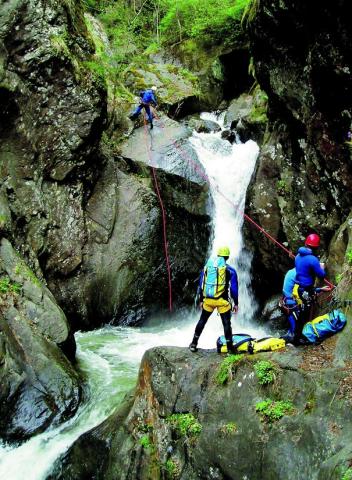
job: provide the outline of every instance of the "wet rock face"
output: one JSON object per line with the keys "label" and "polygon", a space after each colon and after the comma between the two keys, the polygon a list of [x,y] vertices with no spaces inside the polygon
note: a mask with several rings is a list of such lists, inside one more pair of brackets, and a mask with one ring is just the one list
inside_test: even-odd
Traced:
{"label": "wet rock face", "polygon": [[[106,144],[100,142],[106,119],[106,96],[84,64],[93,52],[92,42],[86,28],[80,6],[74,2],[34,2],[29,0],[3,5],[0,9],[1,16],[0,33],[2,41],[0,79],[0,95],[4,104],[0,128],[0,232],[11,240],[29,261],[36,274],[47,282],[74,329],[98,326],[105,322],[140,324],[152,311],[168,306],[168,299],[161,210],[146,157],[148,144],[155,149],[155,163],[160,169],[158,175],[167,217],[175,308],[191,302],[194,294],[194,282],[205,259],[210,232],[207,189],[188,167],[183,168],[175,143],[185,144],[189,131],[170,124],[144,141],[143,128],[139,138],[133,137],[131,144],[136,153],[126,156],[127,161],[108,151]],[[158,147],[158,136],[164,140]]]}
{"label": "wet rock face", "polygon": [[[269,115],[271,135],[267,135],[260,157],[258,170],[248,195],[248,212],[275,236],[288,243],[294,251],[309,231],[316,229],[323,237],[323,248],[326,252],[331,238],[350,211],[351,175],[350,151],[345,143],[351,121],[352,97],[350,80],[352,39],[348,22],[348,5],[345,0],[333,5],[325,1],[319,3],[319,8],[308,2],[281,2],[277,4],[265,0],[258,5],[256,16],[250,25],[252,50],[258,81],[269,97]],[[253,241],[259,252],[258,264],[269,270],[282,271],[284,267],[281,260],[270,265],[266,258],[279,257],[280,253],[271,253],[273,246],[255,235]]]}
{"label": "wet rock face", "polygon": [[2,42],[1,69],[1,90],[5,105],[1,124],[2,136],[7,138],[2,143],[1,160],[5,167],[10,168],[9,163],[17,175],[29,179],[35,177],[63,181],[74,169],[87,162],[94,146],[91,140],[97,134],[96,130],[101,119],[103,106],[100,92],[94,86],[82,63],[83,56],[91,53],[91,48],[80,9],[69,2],[35,2],[28,0],[15,2],[1,6],[0,34]]}
{"label": "wet rock face", "polygon": [[[49,284],[77,327],[88,328],[106,323],[138,325],[155,312],[167,312],[169,305],[168,275],[166,266],[161,205],[156,192],[155,182],[156,178],[165,213],[168,250],[171,272],[173,307],[175,311],[193,301],[198,277],[206,256],[211,229],[209,216],[210,200],[204,171],[188,141],[189,131],[172,120],[164,118],[156,123],[153,131],[137,128],[129,139],[120,145],[123,157],[109,157],[106,166],[87,203],[85,210],[88,237],[81,266],[78,272],[65,279],[50,278]],[[155,167],[154,173],[150,165]]]}
{"label": "wet rock face", "polygon": [[[200,350],[196,355],[182,348],[155,348],[146,352],[141,365],[135,397],[127,400],[124,406],[99,426],[82,436],[57,463],[52,478],[72,478],[77,479],[91,477],[110,479],[118,477],[122,479],[145,478],[161,478],[173,466],[174,478],[185,480],[198,478],[223,480],[247,477],[256,480],[269,480],[277,478],[299,480],[303,478],[340,480],[342,473],[348,468],[351,451],[351,420],[348,409],[351,404],[351,370],[349,366],[350,353],[341,334],[324,342],[324,347],[309,347],[278,353],[266,353],[244,356],[235,364],[225,384],[220,386],[215,377],[224,358],[214,353]],[[275,379],[266,385],[259,383],[258,362],[268,362],[275,370]],[[291,407],[281,416],[275,409],[272,417],[263,407],[263,401],[273,399],[277,409],[281,402]],[[98,449],[100,458],[86,457],[86,447]],[[350,329],[345,333],[350,339]],[[344,351],[343,360],[338,356]]]}
{"label": "wet rock face", "polygon": [[1,406],[0,437],[7,441],[22,441],[52,425],[58,424],[73,415],[77,409],[80,401],[81,393],[78,376],[59,346],[73,358],[75,352],[70,348],[72,341],[68,323],[62,310],[58,307],[52,294],[38,279],[7,240],[2,239],[0,247],[0,402]]}
{"label": "wet rock face", "polygon": [[1,48],[0,91],[4,104],[1,114],[0,139],[0,176],[2,204],[6,203],[11,215],[4,227],[5,231],[36,265],[37,272],[52,270],[65,275],[77,268],[81,261],[82,247],[85,237],[82,204],[92,181],[97,175],[97,167],[100,162],[96,149],[105,116],[104,94],[96,86],[82,61],[92,50],[80,9],[69,2],[35,2],[29,1],[8,2],[0,7],[1,22],[0,27]]}

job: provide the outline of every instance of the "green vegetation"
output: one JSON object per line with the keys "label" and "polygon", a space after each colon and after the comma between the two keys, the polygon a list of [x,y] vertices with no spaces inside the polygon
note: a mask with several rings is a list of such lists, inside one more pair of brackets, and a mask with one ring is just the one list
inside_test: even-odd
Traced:
{"label": "green vegetation", "polygon": [[164,468],[166,474],[166,478],[169,480],[173,480],[179,477],[180,471],[179,466],[176,461],[170,459],[166,461]]}
{"label": "green vegetation", "polygon": [[343,273],[338,273],[340,274],[336,274],[335,278],[335,282],[337,286],[341,281],[343,277]]}
{"label": "green vegetation", "polygon": [[155,449],[155,446],[148,435],[143,435],[139,440],[140,445],[151,453],[154,453]]}
{"label": "green vegetation", "polygon": [[[83,66],[101,83],[114,90],[112,96],[133,102],[131,89],[135,94],[140,88],[145,88],[143,72],[138,76],[138,68],[149,72],[147,83],[153,82],[151,73],[156,75],[160,83],[168,89],[177,88],[174,81],[157,71],[152,72],[152,65],[149,56],[158,52],[163,45],[172,46],[181,42],[183,51],[192,49],[196,52],[216,44],[233,43],[238,35],[242,34],[241,21],[243,13],[252,0],[178,0],[175,4],[174,0],[149,0],[145,2],[138,0],[132,3],[119,2],[118,0],[82,0],[83,7],[101,21],[110,43],[106,42],[89,17],[85,17],[86,27],[95,46],[95,53],[89,61],[84,62]],[[174,73],[189,81],[197,87],[198,79],[186,69],[170,65]],[[52,38],[53,48],[61,54],[68,55],[67,46],[64,38]],[[137,81],[133,78],[137,75]]]}
{"label": "green vegetation", "polygon": [[224,359],[220,365],[215,378],[217,383],[221,385],[225,384],[231,379],[234,372],[234,366],[242,359],[242,355],[238,354],[239,355],[231,355]]}
{"label": "green vegetation", "polygon": [[352,480],[352,467],[349,467],[346,471],[341,478],[341,480]]}
{"label": "green vegetation", "polygon": [[8,220],[9,220],[7,216],[3,215],[0,215],[0,228],[3,228]]}
{"label": "green vegetation", "polygon": [[267,385],[274,382],[274,381],[276,377],[276,368],[275,366],[272,362],[268,361],[259,361],[254,365],[254,369],[259,382],[262,385]]}
{"label": "green vegetation", "polygon": [[277,190],[279,194],[283,195],[289,192],[289,188],[285,180],[281,179],[277,181],[276,186]]}
{"label": "green vegetation", "polygon": [[11,282],[10,278],[6,276],[7,277],[2,277],[0,280],[0,294],[14,293],[17,294],[21,291],[21,286],[19,283],[15,282]]}
{"label": "green vegetation", "polygon": [[230,422],[230,423],[223,425],[220,429],[220,430],[223,434],[227,436],[232,435],[237,432],[238,429],[236,424],[234,422]]}
{"label": "green vegetation", "polygon": [[352,265],[352,249],[348,249],[346,253],[346,258],[349,265]]}
{"label": "green vegetation", "polygon": [[257,403],[255,407],[256,411],[262,416],[263,420],[269,423],[272,423],[280,419],[285,415],[292,414],[294,410],[292,402],[288,401],[274,401],[270,399],[265,400]]}
{"label": "green vegetation", "polygon": [[40,281],[32,270],[26,265],[22,262],[18,264],[17,264],[15,268],[15,274],[18,275],[23,276],[24,278],[32,283],[37,286],[41,286],[41,282]]}
{"label": "green vegetation", "polygon": [[171,424],[177,431],[180,435],[189,437],[190,438],[195,438],[199,436],[202,430],[202,426],[194,416],[193,414],[189,413],[181,413],[177,414],[174,414],[169,417],[168,420]]}
{"label": "green vegetation", "polygon": [[175,2],[172,0],[166,0],[164,4],[164,15],[161,20],[160,25],[160,30],[162,37],[162,41],[167,44],[173,44],[180,43],[188,39],[193,39],[203,44],[230,43],[234,41],[241,32],[241,20],[244,12],[249,3],[249,0],[179,0]]}

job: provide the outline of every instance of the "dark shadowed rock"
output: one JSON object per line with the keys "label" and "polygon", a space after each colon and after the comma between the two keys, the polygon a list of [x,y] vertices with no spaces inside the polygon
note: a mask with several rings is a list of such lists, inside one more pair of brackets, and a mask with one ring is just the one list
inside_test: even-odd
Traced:
{"label": "dark shadowed rock", "polygon": [[[352,176],[349,145],[345,143],[350,128],[352,103],[350,75],[352,39],[348,19],[349,5],[344,0],[335,5],[326,1],[319,3],[319,10],[312,3],[284,2],[277,4],[266,0],[259,3],[253,20],[249,25],[257,81],[268,96],[268,113],[270,125],[259,159],[257,171],[248,192],[247,203],[247,213],[279,240],[286,242],[294,252],[307,234],[314,230],[318,231],[322,238],[322,251],[327,253],[331,239],[350,213]],[[269,293],[277,291],[287,264],[279,250],[251,230],[248,235],[256,252],[255,261],[256,268],[273,288]],[[333,273],[341,267],[334,268]]]}
{"label": "dark shadowed rock", "polygon": [[[65,315],[57,305],[52,294],[37,278],[7,240],[2,238],[0,248],[0,277],[1,287],[0,310],[0,400],[1,406],[0,437],[8,441],[22,441],[52,425],[56,425],[72,416],[78,407],[80,399],[80,386],[78,376],[58,345],[66,346],[71,340],[69,329]],[[74,350],[74,344],[69,351]]]}

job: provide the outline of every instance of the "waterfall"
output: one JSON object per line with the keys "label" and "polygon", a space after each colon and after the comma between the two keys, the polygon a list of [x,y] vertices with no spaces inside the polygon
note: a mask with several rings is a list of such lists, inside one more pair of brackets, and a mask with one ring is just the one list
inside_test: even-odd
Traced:
{"label": "waterfall", "polygon": [[[90,332],[76,334],[78,366],[87,380],[84,401],[73,418],[59,426],[37,435],[18,447],[0,446],[0,480],[45,480],[57,458],[66,451],[80,435],[102,422],[114,410],[128,390],[135,384],[140,360],[146,349],[159,345],[189,346],[200,311],[190,311],[188,317],[156,320],[140,328],[116,327],[106,327]],[[229,264],[235,266],[239,279],[239,313],[232,318],[233,332],[246,332],[256,337],[265,336],[265,332],[255,325],[254,319],[256,308],[256,303],[250,288],[250,270],[251,256],[244,246],[241,232],[246,191],[254,168],[259,149],[255,142],[249,141],[244,144],[231,144],[221,138],[221,133],[194,133],[190,141],[207,173],[214,202],[214,236],[212,249],[215,253],[219,245],[228,245],[231,250]],[[223,334],[221,319],[214,313],[209,319],[199,342],[199,348],[215,348],[217,337]],[[217,117],[212,114],[202,114],[202,118],[214,121],[223,127],[223,116]]]}

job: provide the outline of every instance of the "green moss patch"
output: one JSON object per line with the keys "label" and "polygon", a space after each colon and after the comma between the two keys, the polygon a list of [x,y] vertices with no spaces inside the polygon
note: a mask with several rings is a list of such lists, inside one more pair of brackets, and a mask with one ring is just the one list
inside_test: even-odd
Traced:
{"label": "green moss patch", "polygon": [[341,480],[352,480],[352,467],[349,467],[343,475],[342,474]]}
{"label": "green moss patch", "polygon": [[220,385],[225,385],[232,378],[235,371],[235,367],[237,366],[239,361],[242,359],[243,355],[237,354],[239,355],[231,355],[225,358],[220,365],[215,377],[216,382]]}
{"label": "green moss patch", "polygon": [[21,287],[22,288],[20,284],[16,282],[11,282],[10,278],[6,276],[7,277],[4,277],[0,278],[0,295],[3,295],[9,293],[13,293],[17,294],[21,291]]}
{"label": "green moss patch", "polygon": [[277,369],[276,367],[272,362],[268,361],[260,361],[256,363],[255,363],[254,367],[255,373],[258,379],[258,382],[262,385],[267,385],[272,383],[275,381],[277,373]]}
{"label": "green moss patch", "polygon": [[194,416],[193,414],[189,413],[177,413],[179,414],[174,414],[169,417],[168,420],[172,426],[181,436],[186,436],[192,438],[197,438],[200,434],[202,430],[202,426]]}
{"label": "green moss patch", "polygon": [[169,459],[165,462],[164,467],[165,468],[163,468],[165,472],[167,480],[174,480],[178,478],[179,478],[180,473],[180,469],[179,465],[175,460]]}
{"label": "green moss patch", "polygon": [[269,399],[265,400],[257,403],[255,407],[256,412],[259,413],[262,418],[262,420],[268,423],[273,423],[276,421],[280,420],[283,416],[292,414],[295,410],[291,401],[276,401]]}
{"label": "green moss patch", "polygon": [[224,425],[220,428],[220,432],[224,435],[226,436],[230,436],[234,434],[238,431],[238,427],[237,427],[236,423],[232,422],[228,422],[230,423]]}

